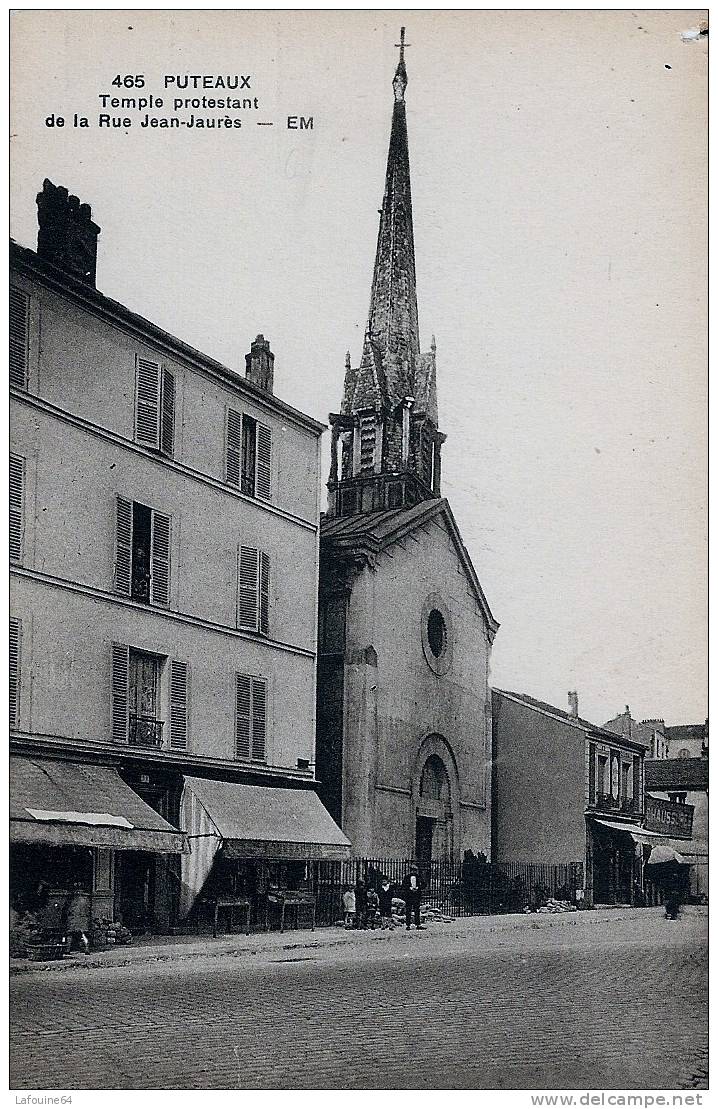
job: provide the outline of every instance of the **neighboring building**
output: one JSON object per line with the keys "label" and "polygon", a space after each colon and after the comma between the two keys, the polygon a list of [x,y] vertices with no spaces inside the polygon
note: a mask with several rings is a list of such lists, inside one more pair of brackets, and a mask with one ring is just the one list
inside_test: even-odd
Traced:
{"label": "neighboring building", "polygon": [[[646,760],[646,806],[653,811],[653,821],[649,826],[662,831],[670,837],[669,842],[692,866],[690,878],[691,892],[698,896],[708,896],[708,754],[699,757],[673,758],[658,761]],[[689,725],[666,729],[670,733],[694,727]],[[684,735],[678,741],[684,744],[691,741]],[[672,815],[667,818],[663,815],[669,807]],[[673,736],[669,735],[669,742],[673,744]],[[674,815],[677,809],[679,818]]]}
{"label": "neighboring building", "polygon": [[[11,594],[10,689],[13,879],[18,896],[42,880],[66,886],[75,877],[93,887],[95,915],[120,915],[132,927],[165,930],[190,908],[214,861],[234,890],[243,889],[256,901],[259,889],[300,879],[286,868],[313,858],[346,856],[349,845],[319,804],[313,782],[320,441],[323,426],[273,396],[273,355],[262,335],[252,343],[244,379],[103,295],[94,287],[98,229],[88,207],[46,181],[38,200],[38,253],[11,243]],[[214,859],[223,822],[209,803],[208,779],[235,836]],[[201,822],[209,823],[214,836],[199,844]]]}
{"label": "neighboring building", "polygon": [[317,773],[324,802],[352,842],[356,856],[454,858],[469,850],[490,854],[491,737],[488,674],[490,649],[497,627],[447,501],[441,497],[441,447],[445,437],[439,430],[436,383],[436,346],[420,352],[405,99],[407,77],[402,47],[395,76],[392,125],[367,328],[358,367],[347,357],[341,413],[333,416],[328,511],[321,525],[319,661],[317,711]]}
{"label": "neighboring building", "polygon": [[694,724],[670,726],[665,729],[669,748],[668,756],[672,759],[687,759],[707,757],[708,753],[708,720],[701,724]]}
{"label": "neighboring building", "polygon": [[663,837],[644,828],[644,742],[593,724],[579,717],[577,694],[569,694],[569,712],[523,694],[493,690],[493,859],[498,863],[583,863],[585,868],[584,896],[587,903],[634,903],[636,888],[644,885],[643,865],[652,844],[663,842]]}
{"label": "neighboring building", "polygon": [[647,747],[647,757],[654,759],[661,759],[669,757],[669,747],[667,730],[663,719],[649,719],[638,722],[632,718],[629,706],[626,706],[624,713],[618,715],[603,725],[607,729],[627,738],[636,740]]}

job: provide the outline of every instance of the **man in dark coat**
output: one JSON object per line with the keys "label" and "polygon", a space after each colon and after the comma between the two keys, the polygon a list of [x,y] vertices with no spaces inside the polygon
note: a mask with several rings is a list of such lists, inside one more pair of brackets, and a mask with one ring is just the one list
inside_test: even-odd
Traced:
{"label": "man in dark coat", "polygon": [[419,875],[419,871],[417,865],[412,865],[409,873],[403,878],[401,886],[402,896],[405,901],[406,923],[407,931],[411,926],[411,917],[413,913],[417,930],[423,927],[420,922],[420,910],[421,894],[426,884]]}

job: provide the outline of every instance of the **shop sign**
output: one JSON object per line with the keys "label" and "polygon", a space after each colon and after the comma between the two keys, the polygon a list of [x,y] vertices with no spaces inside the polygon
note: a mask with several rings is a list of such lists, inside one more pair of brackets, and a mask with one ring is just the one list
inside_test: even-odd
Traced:
{"label": "shop sign", "polygon": [[645,799],[646,817],[645,827],[647,831],[655,831],[669,836],[690,839],[692,835],[692,830],[694,809],[693,805],[681,804],[647,795]]}

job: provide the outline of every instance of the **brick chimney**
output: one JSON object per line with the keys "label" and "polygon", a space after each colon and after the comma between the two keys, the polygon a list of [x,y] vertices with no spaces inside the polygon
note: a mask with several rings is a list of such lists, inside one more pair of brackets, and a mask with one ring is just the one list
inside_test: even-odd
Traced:
{"label": "brick chimney", "polygon": [[250,352],[246,356],[246,378],[254,384],[268,392],[273,394],[273,378],[274,356],[270,349],[269,341],[260,333],[251,344]]}
{"label": "brick chimney", "polygon": [[573,717],[578,718],[578,695],[576,691],[568,691],[569,714]]}
{"label": "brick chimney", "polygon": [[69,194],[66,188],[54,185],[49,179],[44,179],[42,192],[37,195],[38,221],[39,225],[37,247],[38,257],[95,288],[96,280],[97,240],[101,229],[91,220],[91,208],[89,204],[81,204],[77,197]]}

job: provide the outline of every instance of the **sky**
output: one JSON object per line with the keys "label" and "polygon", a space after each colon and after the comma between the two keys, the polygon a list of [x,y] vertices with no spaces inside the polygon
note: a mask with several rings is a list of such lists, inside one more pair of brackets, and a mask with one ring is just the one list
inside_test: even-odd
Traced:
{"label": "sky", "polygon": [[[340,405],[346,350],[358,362],[367,312],[386,162],[400,25],[407,26],[407,109],[422,350],[436,335],[440,425],[448,438],[442,453],[442,483],[500,629],[493,646],[491,683],[567,707],[567,690],[578,690],[580,714],[600,724],[629,704],[635,718],[663,717],[668,724],[703,720],[706,710],[706,89],[707,40],[681,37],[705,18],[704,10],[632,11],[24,11],[12,15],[11,236],[26,246],[37,243],[35,196],[46,176],[88,202],[100,227],[97,288],[240,373],[254,335],[268,336],[275,354],[275,393],[324,422]],[[257,107],[225,113],[243,126],[218,129],[140,127],[145,111],[112,107],[102,96],[164,98],[148,115],[189,119],[192,108],[173,110],[172,97],[257,97]],[[250,78],[242,91],[176,88],[187,75]],[[99,128],[99,114],[132,119],[131,127]],[[143,89],[112,87],[114,77],[144,76]],[[75,114],[88,120],[88,128],[71,126]]]}

